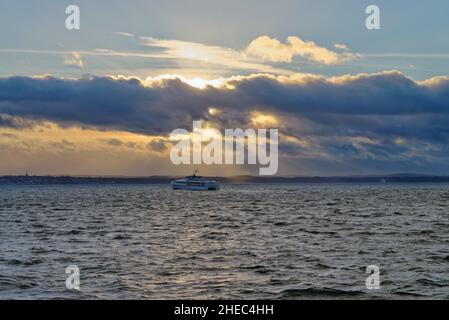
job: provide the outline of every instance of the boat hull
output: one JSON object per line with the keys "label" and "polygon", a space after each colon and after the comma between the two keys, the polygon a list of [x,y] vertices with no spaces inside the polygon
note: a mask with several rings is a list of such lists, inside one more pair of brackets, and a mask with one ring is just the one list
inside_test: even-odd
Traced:
{"label": "boat hull", "polygon": [[173,182],[172,185],[173,190],[184,190],[203,191],[219,190],[221,186],[217,183],[209,183],[202,185],[193,185],[188,183],[186,184]]}

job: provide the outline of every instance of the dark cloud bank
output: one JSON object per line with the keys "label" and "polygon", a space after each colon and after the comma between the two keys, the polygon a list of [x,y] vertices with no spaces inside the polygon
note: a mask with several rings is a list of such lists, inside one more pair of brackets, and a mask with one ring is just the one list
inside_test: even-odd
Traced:
{"label": "dark cloud bank", "polygon": [[[442,76],[419,83],[395,71],[378,74],[326,78],[309,75],[296,76],[291,78],[262,75],[237,78],[226,82],[233,89],[209,87],[201,90],[190,86],[179,79],[163,80],[145,85],[137,79],[118,79],[98,77],[75,80],[66,80],[49,77],[45,78],[13,77],[0,79],[0,127],[30,127],[34,121],[50,120],[63,126],[74,125],[94,127],[101,129],[117,129],[148,134],[166,134],[177,128],[191,129],[193,119],[211,120],[226,128],[251,127],[250,116],[251,111],[275,114],[282,120],[279,125],[281,133],[310,141],[309,145],[304,145],[281,141],[281,149],[286,157],[302,157],[305,162],[314,160],[323,161],[342,161],[350,159],[354,163],[361,161],[371,166],[376,162],[381,168],[386,162],[394,163],[394,170],[401,169],[400,163],[410,163],[414,169],[431,167],[433,171],[441,172],[447,170],[449,131],[449,79]],[[207,112],[212,106],[222,111],[216,115],[211,115]]]}

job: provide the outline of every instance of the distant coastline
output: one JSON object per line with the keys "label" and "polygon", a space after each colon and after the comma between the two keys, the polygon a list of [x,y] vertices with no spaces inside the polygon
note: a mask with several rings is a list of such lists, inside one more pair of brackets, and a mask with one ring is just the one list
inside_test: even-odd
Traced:
{"label": "distant coastline", "polygon": [[[416,174],[395,174],[391,175],[376,175],[354,176],[306,176],[284,177],[235,176],[229,177],[210,177],[218,180],[223,183],[449,183],[449,176],[424,175]],[[107,177],[61,176],[0,176],[0,185],[46,185],[69,184],[166,184],[175,179],[180,176],[159,176],[137,177]]]}

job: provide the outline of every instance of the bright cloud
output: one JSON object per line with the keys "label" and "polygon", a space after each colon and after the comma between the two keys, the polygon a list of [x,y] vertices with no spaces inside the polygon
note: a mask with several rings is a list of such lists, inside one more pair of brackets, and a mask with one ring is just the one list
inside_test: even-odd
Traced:
{"label": "bright cloud", "polygon": [[200,43],[191,42],[187,41],[158,39],[149,37],[141,37],[142,44],[151,47],[161,49],[163,54],[159,53],[159,57],[170,59],[189,60],[198,62],[202,64],[204,68],[213,68],[219,66],[229,68],[236,70],[247,70],[252,71],[285,74],[291,73],[291,70],[279,68],[263,63],[257,59],[247,57],[244,53],[234,49],[217,46],[213,46]]}
{"label": "bright cloud", "polygon": [[[286,43],[283,43],[276,39],[265,36],[260,36],[249,44],[245,51],[250,56],[272,62],[291,62],[295,56],[320,64],[327,65],[337,64],[356,57],[356,55],[348,53],[340,54],[318,45],[312,41],[305,41],[298,37],[294,36],[288,37]],[[342,49],[347,49],[347,47],[342,45],[336,45],[337,48]]]}

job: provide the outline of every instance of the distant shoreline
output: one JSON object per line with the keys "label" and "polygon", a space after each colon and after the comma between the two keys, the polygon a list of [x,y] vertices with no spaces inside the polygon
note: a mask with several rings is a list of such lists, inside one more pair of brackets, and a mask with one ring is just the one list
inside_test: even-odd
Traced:
{"label": "distant shoreline", "polygon": [[[210,177],[224,183],[321,183],[415,183],[449,183],[449,176],[416,175],[414,174],[397,174],[395,175],[377,175],[355,176],[321,176],[287,177],[234,176],[232,177]],[[0,185],[47,185],[70,184],[167,184],[180,176],[175,176],[171,177],[167,176],[131,177],[88,177],[66,176],[0,176]]]}

